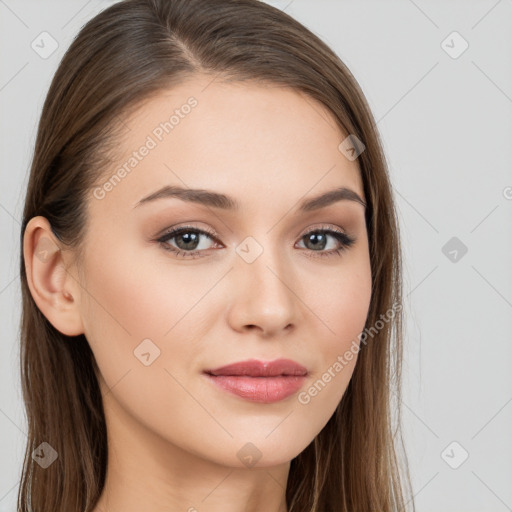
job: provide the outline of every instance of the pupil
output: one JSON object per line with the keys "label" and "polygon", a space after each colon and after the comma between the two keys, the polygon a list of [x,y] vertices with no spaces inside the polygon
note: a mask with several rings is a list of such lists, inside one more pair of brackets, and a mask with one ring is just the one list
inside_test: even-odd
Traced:
{"label": "pupil", "polygon": [[188,249],[194,249],[197,247],[198,239],[199,238],[197,234],[188,232],[189,233],[181,234],[177,237],[177,240],[178,246],[183,245],[178,243],[179,240],[183,240],[185,244],[185,247],[181,247],[181,248]]}
{"label": "pupil", "polygon": [[[310,242],[311,242],[313,246],[313,250],[316,246],[317,249],[320,246],[321,249],[325,248],[325,242],[326,244],[325,236],[326,235],[322,234],[316,233],[318,234],[311,234],[306,238],[308,238],[307,242]],[[319,240],[315,241],[315,239],[322,238],[323,236],[323,240],[317,241]],[[307,245],[307,243],[306,242],[306,247]]]}

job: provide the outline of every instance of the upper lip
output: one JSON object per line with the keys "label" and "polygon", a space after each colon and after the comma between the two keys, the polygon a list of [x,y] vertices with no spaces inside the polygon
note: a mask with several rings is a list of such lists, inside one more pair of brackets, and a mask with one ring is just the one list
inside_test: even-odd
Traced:
{"label": "upper lip", "polygon": [[284,376],[303,376],[308,373],[307,369],[293,360],[287,359],[279,359],[272,361],[262,361],[254,359],[234,363],[214,369],[206,370],[205,373],[216,376],[242,376],[261,377]]}

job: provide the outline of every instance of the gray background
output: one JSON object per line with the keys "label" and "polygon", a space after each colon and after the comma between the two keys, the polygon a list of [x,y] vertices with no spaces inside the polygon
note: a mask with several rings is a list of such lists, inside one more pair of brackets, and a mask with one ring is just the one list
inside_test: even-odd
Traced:
{"label": "gray background", "polygon": [[[511,366],[512,298],[511,260],[512,249],[512,0],[458,1],[327,1],[287,0],[268,2],[288,12],[329,43],[356,76],[371,105],[384,142],[399,211],[405,263],[405,308],[407,327],[403,406],[405,434],[418,512],[499,512],[512,509],[512,378]],[[20,306],[18,241],[22,208],[38,118],[52,76],[71,39],[89,18],[112,3],[98,0],[64,1],[0,0],[1,53],[0,78],[0,139],[2,159],[0,182],[0,304],[2,337],[0,367],[0,512],[14,512],[26,428],[18,374],[18,331]],[[43,31],[48,31],[60,46],[50,57],[44,59],[30,47]],[[463,41],[450,34],[456,30],[470,46],[459,56]]]}

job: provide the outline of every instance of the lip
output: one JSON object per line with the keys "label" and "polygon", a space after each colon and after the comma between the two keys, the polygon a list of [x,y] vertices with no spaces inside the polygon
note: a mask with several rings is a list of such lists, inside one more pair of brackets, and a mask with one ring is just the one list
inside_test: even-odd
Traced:
{"label": "lip", "polygon": [[305,376],[308,372],[306,368],[293,360],[287,359],[277,359],[273,361],[262,361],[254,359],[234,363],[214,369],[206,370],[205,373],[215,376],[239,376],[262,377],[291,376]]}
{"label": "lip", "polygon": [[253,359],[232,364],[203,372],[213,383],[222,389],[250,401],[262,403],[271,403],[280,401],[294,394],[303,386],[308,372],[305,367],[289,359],[282,359],[266,362]]}

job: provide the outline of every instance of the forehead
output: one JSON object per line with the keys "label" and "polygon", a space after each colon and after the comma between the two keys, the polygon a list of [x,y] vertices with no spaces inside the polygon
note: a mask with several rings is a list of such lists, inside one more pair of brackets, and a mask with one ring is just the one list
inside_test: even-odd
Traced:
{"label": "forehead", "polygon": [[158,188],[168,185],[214,190],[236,197],[241,204],[258,209],[269,206],[273,200],[290,204],[305,196],[342,186],[351,188],[364,198],[358,162],[348,160],[337,148],[345,136],[326,107],[301,92],[280,86],[250,82],[229,83],[216,81],[211,77],[198,76],[168,90],[160,92],[142,104],[123,121],[125,129],[117,147],[118,156],[114,164],[107,169],[98,185],[110,184],[102,207],[131,210],[140,199]]}

